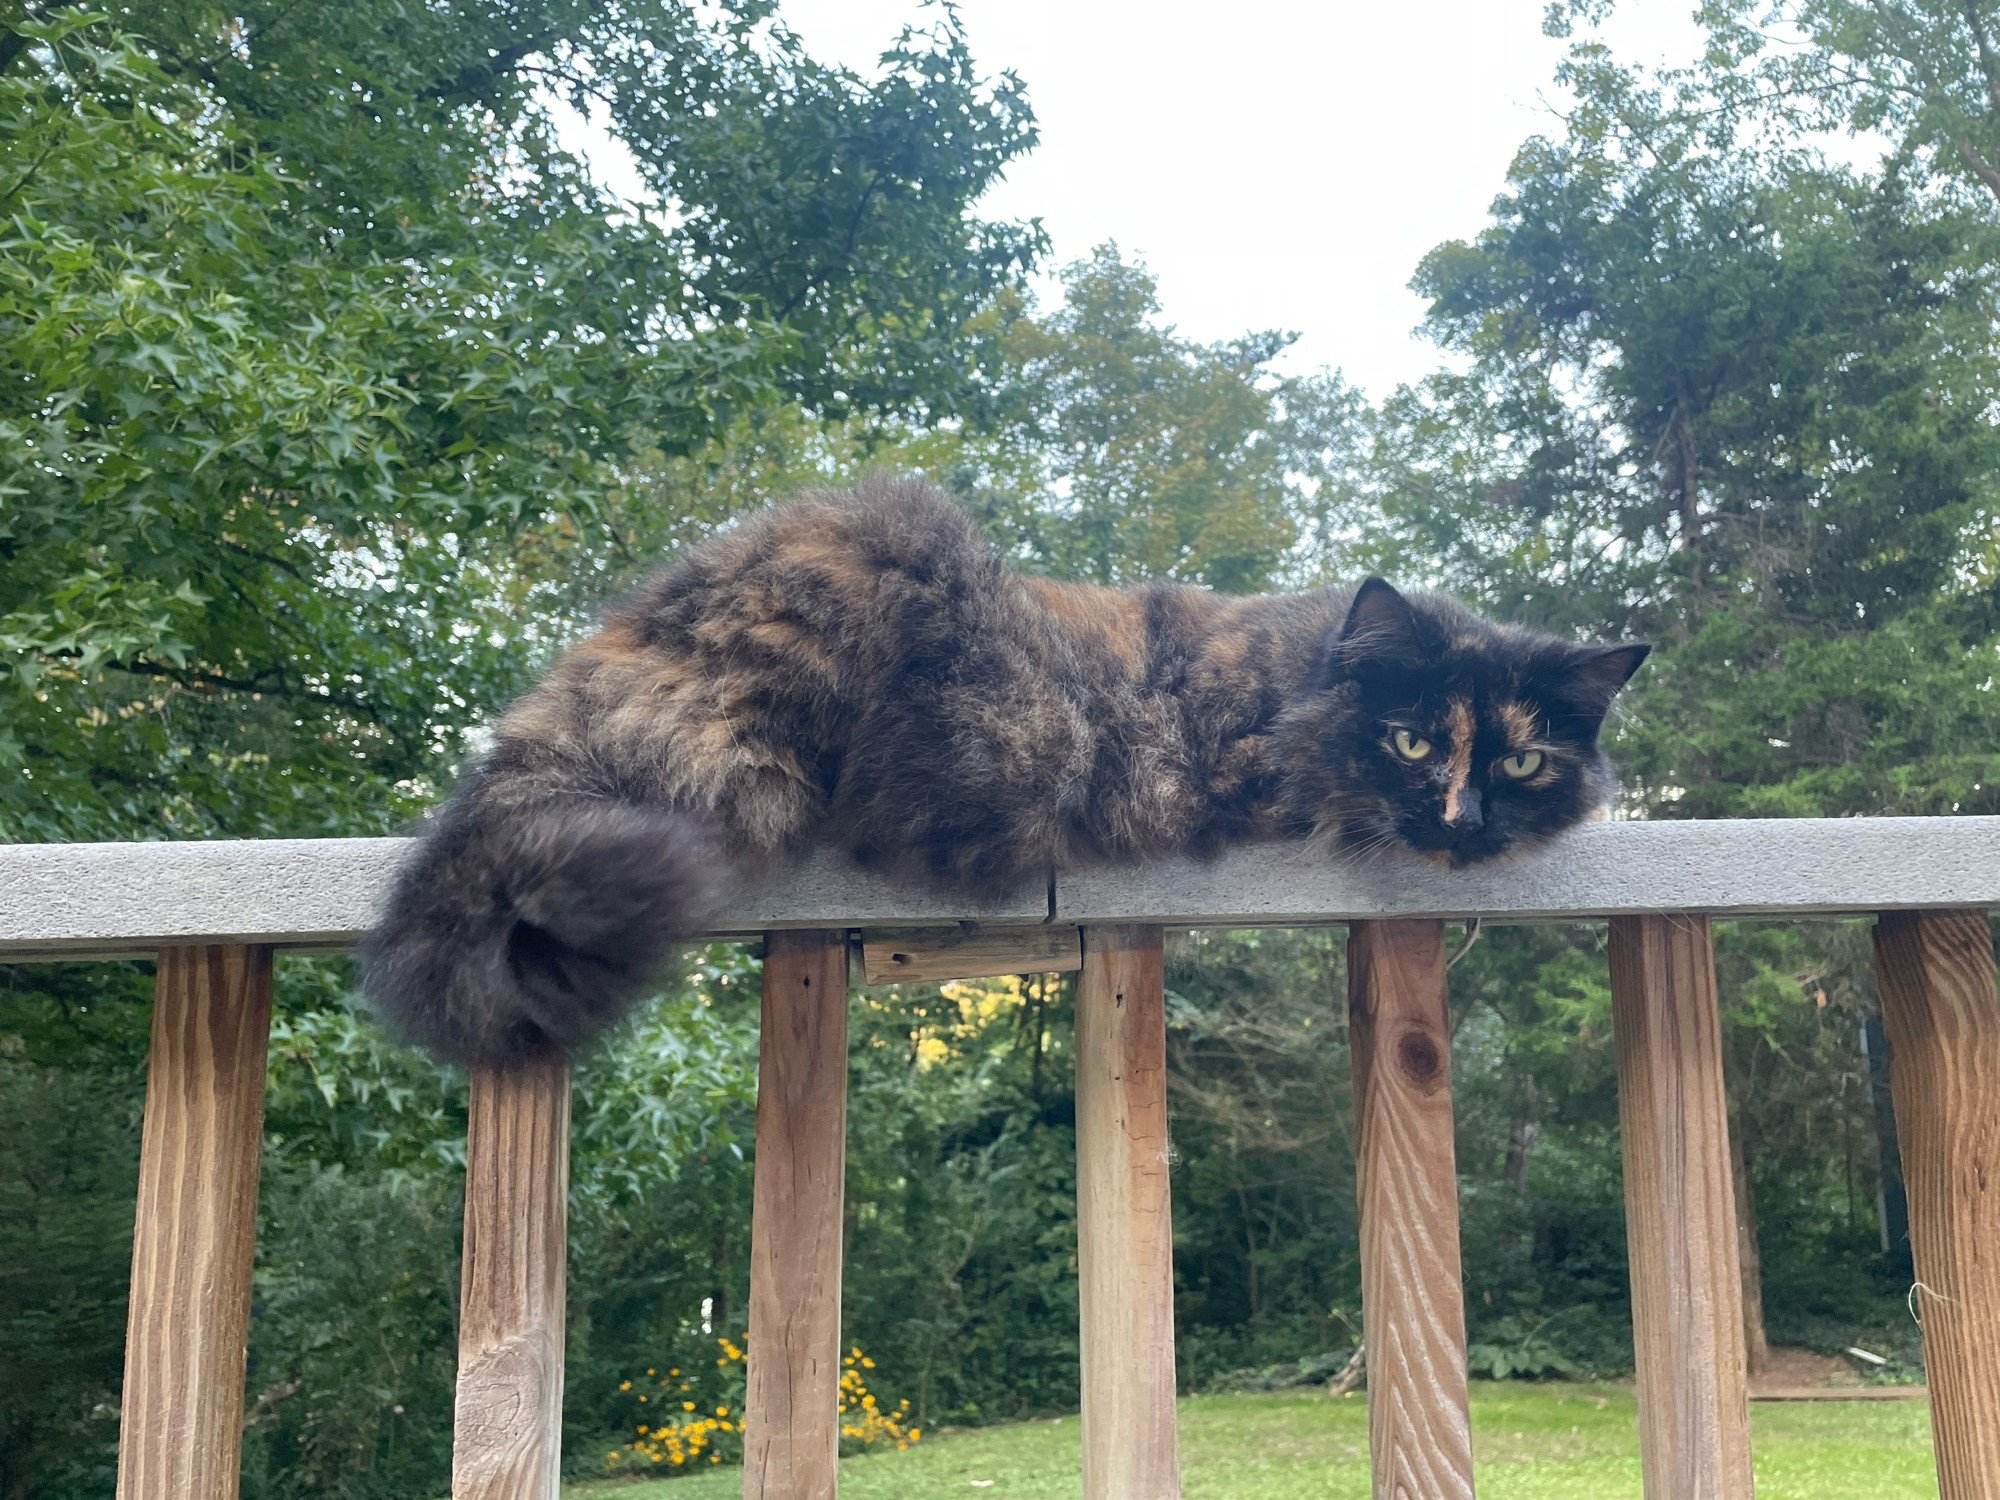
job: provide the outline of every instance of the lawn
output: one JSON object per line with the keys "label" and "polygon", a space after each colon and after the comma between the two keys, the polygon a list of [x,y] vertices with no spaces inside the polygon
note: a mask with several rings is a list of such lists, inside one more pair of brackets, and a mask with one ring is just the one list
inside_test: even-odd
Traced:
{"label": "lawn", "polygon": [[[1329,1400],[1315,1392],[1196,1397],[1180,1404],[1181,1465],[1188,1500],[1368,1500],[1365,1399]],[[1479,1494],[1491,1500],[1640,1500],[1633,1394],[1620,1386],[1475,1384],[1472,1402]],[[1758,1500],[1933,1500],[1936,1494],[1925,1402],[1758,1404],[1752,1410]],[[944,1495],[1019,1500],[1073,1500],[1079,1493],[1077,1420],[1065,1418],[935,1436],[907,1453],[861,1456],[842,1463],[842,1500],[927,1500]],[[571,1500],[720,1500],[740,1493],[741,1475],[732,1468],[665,1484],[571,1486]]]}

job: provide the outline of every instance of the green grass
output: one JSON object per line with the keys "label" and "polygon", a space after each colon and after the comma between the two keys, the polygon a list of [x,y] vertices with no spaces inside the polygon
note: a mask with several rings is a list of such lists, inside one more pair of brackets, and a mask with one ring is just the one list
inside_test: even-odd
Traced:
{"label": "green grass", "polygon": [[[1179,1434],[1185,1496],[1192,1500],[1368,1500],[1365,1398],[1330,1401],[1316,1393],[1194,1397],[1181,1403]],[[1628,1387],[1525,1384],[1474,1384],[1472,1402],[1479,1494],[1491,1500],[1640,1500],[1634,1399]],[[1753,1406],[1753,1441],[1759,1500],[1935,1500],[1928,1413],[1924,1402],[1825,1402]],[[1074,1500],[1078,1493],[1078,1421],[1072,1417],[932,1436],[907,1453],[863,1456],[842,1463],[842,1500],[987,1500]],[[575,1500],[720,1500],[740,1494],[740,1472],[730,1468],[663,1484],[578,1485],[567,1492]]]}

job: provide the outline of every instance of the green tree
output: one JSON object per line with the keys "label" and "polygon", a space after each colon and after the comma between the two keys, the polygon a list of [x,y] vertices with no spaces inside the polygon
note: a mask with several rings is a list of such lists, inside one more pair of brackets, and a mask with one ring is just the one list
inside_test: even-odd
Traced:
{"label": "green tree", "polygon": [[109,1494],[123,1364],[126,1286],[129,1277],[146,1033],[143,980],[125,965],[105,971],[0,966],[0,1131],[8,1145],[0,1155],[0,1364],[0,1494]]}
{"label": "green tree", "polygon": [[1696,12],[1708,30],[1713,49],[1703,78],[1737,107],[1769,111],[1812,128],[1886,134],[1901,159],[1978,186],[2000,200],[2000,7],[1983,0],[1872,0],[1710,0]]}
{"label": "green tree", "polygon": [[1289,336],[1269,332],[1209,345],[1190,340],[1163,323],[1153,274],[1108,245],[1061,269],[1062,300],[1046,309],[1007,293],[977,319],[978,336],[998,350],[982,421],[920,425],[901,415],[825,421],[802,406],[747,411],[728,433],[699,451],[646,465],[609,501],[632,568],[692,533],[733,512],[811,484],[848,483],[871,468],[899,468],[934,478],[967,505],[1016,564],[1034,572],[1111,584],[1166,578],[1237,592],[1276,587],[1308,576],[1305,547],[1329,434],[1353,416],[1354,396],[1336,377],[1282,378],[1268,367]]}
{"label": "green tree", "polygon": [[[0,402],[0,746],[0,834],[14,839],[356,830],[407,814],[470,724],[500,701],[567,628],[541,608],[548,578],[578,576],[604,548],[601,499],[627,464],[696,449],[750,408],[790,399],[820,413],[895,411],[921,421],[980,408],[994,351],[976,316],[1028,264],[1036,232],[977,220],[968,205],[1034,134],[1015,83],[981,84],[954,21],[897,42],[875,84],[815,63],[760,5],[703,9],[672,2],[415,9],[392,0],[220,7],[189,0],[100,16],[15,6],[0,67],[0,357],[15,374]],[[548,99],[600,100],[658,196],[650,206],[612,201],[555,142]]]}
{"label": "green tree", "polygon": [[2000,449],[1986,394],[2000,375],[2000,348],[1980,310],[1993,295],[2000,240],[1990,216],[1920,194],[1894,173],[1861,180],[1802,153],[1726,152],[1631,79],[1599,70],[1583,77],[1596,92],[1564,140],[1528,143],[1479,241],[1437,249],[1418,273],[1439,338],[1472,358],[1471,371],[1397,398],[1381,445],[1406,553],[1432,549],[1447,579],[1507,609],[1586,629],[1651,632],[1665,645],[1633,700],[1621,744],[1652,808],[1675,816],[1981,810],[2000,807],[1992,665],[2000,624],[1993,475]]}
{"label": "green tree", "polygon": [[1011,430],[1017,465],[1039,488],[1038,525],[1028,541],[1038,562],[1053,572],[1107,584],[1167,577],[1239,592],[1270,587],[1280,578],[1297,537],[1281,385],[1265,368],[1290,338],[1267,333],[1211,345],[1196,344],[1160,324],[1156,280],[1142,267],[1125,263],[1113,245],[1066,269],[1063,304],[1045,317],[1016,322],[1008,339]]}

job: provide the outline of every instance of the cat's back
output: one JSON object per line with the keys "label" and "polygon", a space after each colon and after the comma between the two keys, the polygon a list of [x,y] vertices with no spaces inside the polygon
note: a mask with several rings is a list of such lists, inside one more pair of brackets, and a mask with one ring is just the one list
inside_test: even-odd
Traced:
{"label": "cat's back", "polygon": [[683,654],[787,658],[818,673],[920,659],[956,647],[968,631],[993,626],[995,610],[1020,598],[1019,586],[964,509],[922,480],[877,477],[845,492],[810,492],[753,515],[702,544],[642,586],[619,614],[648,644]]}

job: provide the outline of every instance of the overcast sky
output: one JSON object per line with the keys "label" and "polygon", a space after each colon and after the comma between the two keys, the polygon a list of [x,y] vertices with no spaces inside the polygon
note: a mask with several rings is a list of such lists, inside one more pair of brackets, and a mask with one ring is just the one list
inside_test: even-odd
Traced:
{"label": "overcast sky", "polygon": [[[1111,238],[1155,269],[1167,315],[1188,334],[1208,340],[1268,327],[1300,333],[1287,368],[1337,366],[1376,395],[1435,366],[1435,348],[1412,334],[1423,305],[1405,286],[1423,254],[1439,242],[1477,233],[1520,140],[1555,126],[1553,74],[1565,45],[1541,36],[1542,0],[1430,0],[1421,4],[1248,0],[1197,5],[1165,0],[959,0],[973,53],[984,70],[1018,72],[1041,124],[1041,144],[982,205],[994,217],[1042,217],[1062,261]],[[818,56],[867,72],[902,22],[922,16],[915,0],[781,0],[781,13]],[[1686,62],[1699,51],[1691,0],[1626,0],[1606,37],[1630,60]]]}
{"label": "overcast sky", "polygon": [[[1041,143],[981,205],[990,217],[1043,219],[1059,264],[1111,239],[1155,270],[1167,318],[1201,340],[1277,327],[1301,336],[1282,364],[1293,372],[1334,365],[1376,396],[1435,367],[1438,351],[1413,333],[1423,305],[1406,287],[1423,253],[1442,241],[1477,234],[1518,144],[1531,133],[1555,130],[1561,99],[1551,80],[1565,46],[1540,34],[1543,0],[1430,0],[1421,4],[1348,0],[1207,0],[958,0],[975,58],[987,73],[1018,72],[1040,122]],[[781,0],[781,13],[816,55],[873,76],[880,53],[906,21],[926,21],[918,0]],[[1605,36],[1626,60],[1686,62],[1700,49],[1690,0],[1624,0]],[[572,136],[614,190],[637,183],[600,136],[578,129]]]}

